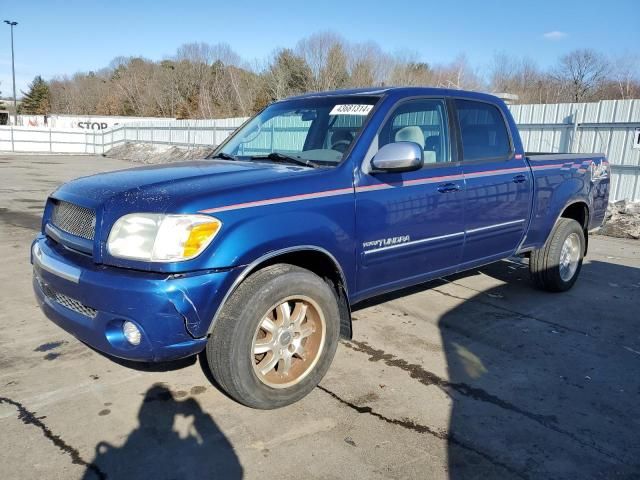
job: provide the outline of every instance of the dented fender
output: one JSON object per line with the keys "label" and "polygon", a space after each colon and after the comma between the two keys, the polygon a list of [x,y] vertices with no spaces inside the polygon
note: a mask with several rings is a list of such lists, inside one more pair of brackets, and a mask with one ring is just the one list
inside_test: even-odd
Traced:
{"label": "dented fender", "polygon": [[170,277],[167,281],[166,296],[176,310],[184,319],[186,331],[194,338],[201,338],[206,336],[210,324],[222,302],[226,294],[241,271],[242,267],[236,267],[231,269],[186,275],[177,275]]}

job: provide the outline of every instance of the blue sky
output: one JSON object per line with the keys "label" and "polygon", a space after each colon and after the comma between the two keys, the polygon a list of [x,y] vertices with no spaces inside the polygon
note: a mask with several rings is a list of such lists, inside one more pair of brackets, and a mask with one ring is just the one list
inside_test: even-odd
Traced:
{"label": "blue sky", "polygon": [[[294,46],[299,39],[317,31],[332,30],[355,42],[374,40],[388,51],[408,50],[415,52],[422,61],[443,64],[463,52],[477,68],[486,67],[497,52],[530,57],[543,67],[554,63],[559,56],[575,48],[594,48],[608,55],[618,55],[636,50],[640,44],[640,27],[637,0],[567,0],[501,1],[497,0],[463,1],[396,0],[383,2],[370,0],[272,1],[237,0],[233,1],[181,0],[164,1],[75,0],[0,0],[0,17],[20,22],[15,31],[17,88],[22,91],[37,73],[49,78],[56,75],[99,69],[107,65],[113,57],[138,55],[158,60],[173,54],[180,44],[197,41],[212,43],[226,42],[246,60],[263,59],[277,46]],[[0,23],[0,88],[3,96],[10,96],[11,84],[9,27]]]}

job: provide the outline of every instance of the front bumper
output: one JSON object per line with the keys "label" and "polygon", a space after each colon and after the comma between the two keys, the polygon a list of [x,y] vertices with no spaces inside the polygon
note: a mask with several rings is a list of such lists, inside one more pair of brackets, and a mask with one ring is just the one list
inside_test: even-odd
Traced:
{"label": "front bumper", "polygon": [[[91,258],[70,252],[44,236],[38,236],[32,246],[32,263],[34,267],[33,288],[40,306],[48,318],[81,341],[106,354],[129,360],[155,362],[187,357],[202,351],[206,344],[206,331],[225,293],[235,278],[236,270],[201,272],[177,275],[142,272],[94,264]],[[122,332],[122,325],[127,320],[133,322],[142,332],[141,342],[137,347],[127,342]]]}

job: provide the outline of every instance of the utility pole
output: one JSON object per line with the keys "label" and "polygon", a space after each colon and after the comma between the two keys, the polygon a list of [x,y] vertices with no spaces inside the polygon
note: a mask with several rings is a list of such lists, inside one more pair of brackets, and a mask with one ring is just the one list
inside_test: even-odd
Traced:
{"label": "utility pole", "polygon": [[14,113],[14,126],[17,126],[17,103],[16,94],[15,71],[14,48],[14,43],[13,28],[19,23],[14,21],[5,20],[4,22],[10,26],[11,30],[11,43],[12,65],[13,89]]}

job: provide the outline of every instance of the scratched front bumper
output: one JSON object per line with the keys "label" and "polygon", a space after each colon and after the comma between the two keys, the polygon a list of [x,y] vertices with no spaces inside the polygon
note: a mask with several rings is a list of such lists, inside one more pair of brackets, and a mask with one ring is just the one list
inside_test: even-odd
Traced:
{"label": "scratched front bumper", "polygon": [[[219,272],[184,274],[179,276],[135,271],[93,264],[91,258],[69,253],[45,236],[38,236],[32,247],[32,262],[34,266],[33,288],[40,306],[48,318],[83,342],[108,355],[130,360],[156,362],[187,357],[202,351],[206,344],[206,331],[220,301],[234,277],[234,270]],[[141,344],[134,346],[128,343],[122,333],[122,324],[127,320],[135,323],[142,332]],[[56,301],[55,292],[96,312],[88,316],[83,309],[73,308],[74,303]]]}

